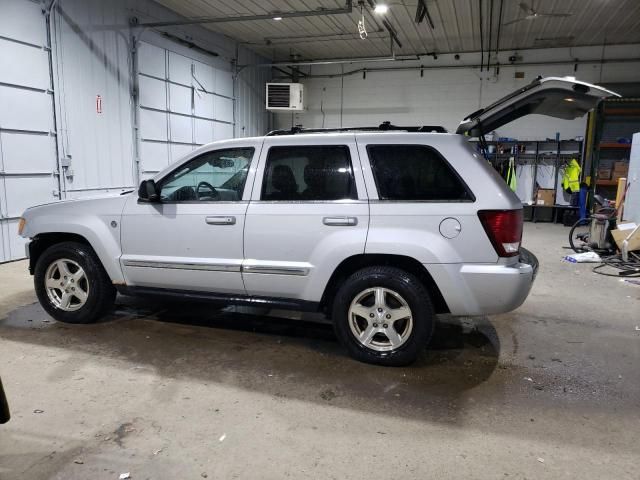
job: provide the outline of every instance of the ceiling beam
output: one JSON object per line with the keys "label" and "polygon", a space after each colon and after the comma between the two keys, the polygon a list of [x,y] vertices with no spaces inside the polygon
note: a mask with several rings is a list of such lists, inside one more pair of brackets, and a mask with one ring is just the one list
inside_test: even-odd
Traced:
{"label": "ceiling beam", "polygon": [[305,11],[273,12],[268,14],[254,15],[248,15],[224,17],[195,17],[179,20],[152,22],[144,22],[137,25],[144,27],[159,27],[202,24],[225,23],[235,22],[265,20],[271,20],[276,17],[285,18],[307,17],[318,16],[344,14],[350,14],[353,10],[353,0],[346,0],[346,5],[342,8],[309,10]]}

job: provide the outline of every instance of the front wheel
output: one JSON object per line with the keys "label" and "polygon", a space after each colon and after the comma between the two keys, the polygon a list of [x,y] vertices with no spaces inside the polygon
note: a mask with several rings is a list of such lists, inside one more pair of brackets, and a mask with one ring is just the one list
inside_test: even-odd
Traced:
{"label": "front wheel", "polygon": [[64,242],[52,246],[43,252],[36,264],[34,275],[34,283],[37,296],[45,311],[55,319],[62,322],[71,323],[88,323],[98,320],[112,307],[116,296],[116,292],[100,261],[91,247],[85,244],[74,242]]}
{"label": "front wheel", "polygon": [[393,267],[377,266],[362,269],[349,277],[338,291],[333,306],[333,321],[336,334],[341,342],[355,359],[365,362],[389,366],[397,366],[406,365],[415,361],[419,354],[427,345],[433,333],[434,325],[434,314],[429,294],[420,280],[410,273]]}

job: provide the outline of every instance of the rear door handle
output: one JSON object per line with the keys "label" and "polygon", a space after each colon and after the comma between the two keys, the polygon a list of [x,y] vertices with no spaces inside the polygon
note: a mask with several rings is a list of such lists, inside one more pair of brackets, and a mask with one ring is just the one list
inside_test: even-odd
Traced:
{"label": "rear door handle", "polygon": [[210,225],[234,225],[236,222],[236,216],[207,216],[205,219],[206,223]]}
{"label": "rear door handle", "polygon": [[323,224],[329,226],[356,226],[358,222],[357,217],[323,217]]}

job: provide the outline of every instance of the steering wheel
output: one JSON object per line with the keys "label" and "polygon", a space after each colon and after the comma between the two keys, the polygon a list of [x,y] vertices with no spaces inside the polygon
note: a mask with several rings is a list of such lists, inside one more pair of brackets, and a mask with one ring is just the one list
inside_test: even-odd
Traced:
{"label": "steering wheel", "polygon": [[219,196],[219,192],[209,183],[205,181],[200,181],[202,182],[199,182],[196,188],[196,195],[198,200],[202,199],[201,198],[200,189],[202,186],[207,188],[211,193],[210,197],[214,198],[218,198]]}

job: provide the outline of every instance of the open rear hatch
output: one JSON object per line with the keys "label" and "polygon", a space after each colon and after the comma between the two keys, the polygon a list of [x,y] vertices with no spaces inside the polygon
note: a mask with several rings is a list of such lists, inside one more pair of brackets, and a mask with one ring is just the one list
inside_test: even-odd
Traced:
{"label": "open rear hatch", "polygon": [[608,97],[620,97],[618,94],[598,86],[578,81],[573,77],[540,77],[528,85],[510,94],[487,107],[479,110],[466,117],[460,124],[456,132],[474,137],[481,136],[526,115],[533,114],[538,114],[570,120],[580,117],[596,107],[599,101]]}

